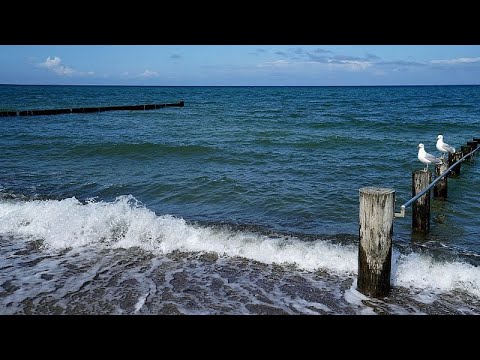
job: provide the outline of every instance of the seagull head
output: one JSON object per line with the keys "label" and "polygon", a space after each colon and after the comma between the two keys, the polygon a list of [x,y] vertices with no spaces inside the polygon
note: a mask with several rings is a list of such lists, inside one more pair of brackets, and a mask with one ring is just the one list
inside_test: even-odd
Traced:
{"label": "seagull head", "polygon": [[437,140],[443,140],[443,134],[442,136],[441,134],[437,136]]}
{"label": "seagull head", "polygon": [[424,148],[424,144],[422,143],[421,142],[418,146],[418,148]]}

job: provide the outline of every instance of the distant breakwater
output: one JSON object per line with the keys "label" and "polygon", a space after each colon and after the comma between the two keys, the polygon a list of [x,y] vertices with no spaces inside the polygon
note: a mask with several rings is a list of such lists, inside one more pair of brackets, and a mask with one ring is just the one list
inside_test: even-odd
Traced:
{"label": "distant breakwater", "polygon": [[117,106],[99,107],[66,108],[62,109],[51,109],[35,110],[13,111],[4,111],[0,112],[0,117],[26,116],[47,115],[53,115],[73,113],[90,113],[108,111],[131,110],[150,110],[162,108],[167,107],[184,107],[184,101],[180,101],[176,103],[156,104],[134,105]]}

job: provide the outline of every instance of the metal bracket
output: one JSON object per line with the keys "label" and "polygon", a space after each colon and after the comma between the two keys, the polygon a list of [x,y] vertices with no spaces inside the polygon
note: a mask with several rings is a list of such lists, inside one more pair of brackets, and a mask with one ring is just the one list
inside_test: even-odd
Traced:
{"label": "metal bracket", "polygon": [[402,205],[399,213],[394,213],[394,217],[397,218],[401,218],[405,217],[405,207],[406,206]]}

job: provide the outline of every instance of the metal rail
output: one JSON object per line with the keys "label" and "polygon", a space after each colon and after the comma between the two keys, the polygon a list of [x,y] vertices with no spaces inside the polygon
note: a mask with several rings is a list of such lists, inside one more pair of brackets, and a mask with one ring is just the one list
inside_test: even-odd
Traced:
{"label": "metal rail", "polygon": [[416,201],[419,198],[432,188],[435,184],[448,174],[456,165],[462,162],[468,157],[472,155],[478,150],[480,149],[480,146],[475,149],[469,153],[465,155],[460,159],[448,168],[445,172],[440,175],[433,181],[424,189],[419,193],[409,200],[402,205],[401,206],[400,211],[399,213],[395,213],[395,217],[405,217],[405,214],[406,208]]}

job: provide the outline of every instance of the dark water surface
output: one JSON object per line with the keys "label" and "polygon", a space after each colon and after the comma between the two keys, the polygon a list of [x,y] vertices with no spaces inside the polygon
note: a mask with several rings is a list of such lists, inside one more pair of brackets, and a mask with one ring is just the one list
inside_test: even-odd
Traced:
{"label": "dark water surface", "polygon": [[421,142],[430,153],[440,156],[435,147],[436,136],[442,133],[446,142],[458,148],[480,134],[480,86],[368,87],[164,87],[0,86],[0,111],[77,107],[127,105],[185,101],[185,107],[143,111],[120,111],[83,114],[0,118],[0,313],[134,313],[237,314],[277,313],[340,314],[387,313],[480,313],[480,193],[478,160],[463,164],[461,177],[449,179],[449,198],[445,201],[432,200],[431,233],[425,238],[411,237],[411,209],[404,218],[394,220],[393,295],[384,301],[370,299],[356,292],[358,232],[358,189],[364,186],[394,187],[398,208],[411,197],[411,171],[424,167],[417,159],[417,145]]}

